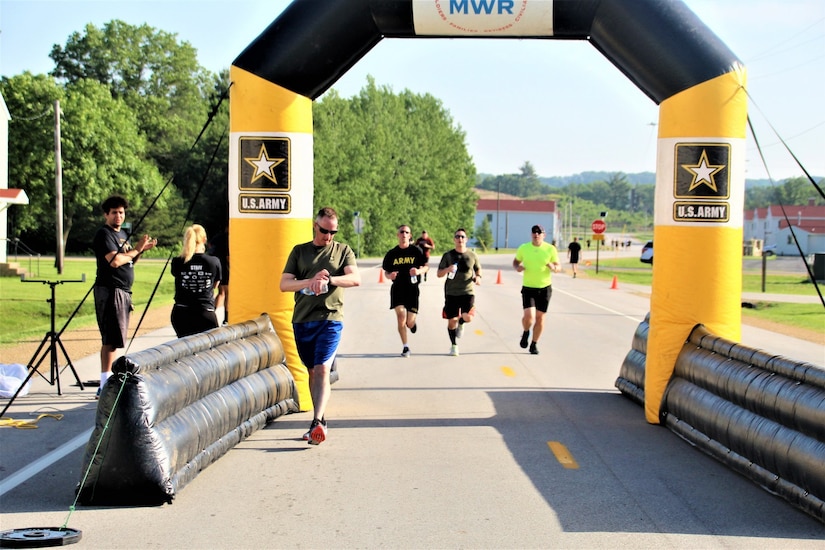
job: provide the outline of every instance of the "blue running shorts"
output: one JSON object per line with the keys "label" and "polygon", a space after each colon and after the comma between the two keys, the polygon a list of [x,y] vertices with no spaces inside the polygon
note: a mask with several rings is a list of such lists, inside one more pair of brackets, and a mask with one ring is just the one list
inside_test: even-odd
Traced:
{"label": "blue running shorts", "polygon": [[335,358],[343,327],[342,321],[333,321],[324,320],[292,324],[297,350],[302,363],[309,369],[322,364],[329,368]]}

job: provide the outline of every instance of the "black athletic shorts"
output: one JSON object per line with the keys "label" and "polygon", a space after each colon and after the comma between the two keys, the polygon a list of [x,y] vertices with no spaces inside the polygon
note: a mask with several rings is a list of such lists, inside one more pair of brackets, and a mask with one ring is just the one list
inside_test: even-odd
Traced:
{"label": "black athletic shorts", "polygon": [[390,290],[390,301],[391,299],[390,309],[394,309],[398,306],[404,306],[406,310],[412,313],[418,313],[420,292],[418,285],[406,285],[403,287],[393,284]]}
{"label": "black athletic shorts", "polygon": [[470,313],[474,306],[475,295],[469,294],[470,295],[452,296],[449,295],[445,296],[445,305],[443,309],[443,315],[445,319],[450,319],[458,317],[462,314]]}
{"label": "black athletic shorts", "polygon": [[97,321],[103,344],[116,348],[123,348],[128,339],[127,335],[132,304],[131,293],[125,290],[117,288],[110,288],[103,286],[94,286],[94,297]]}
{"label": "black athletic shorts", "polygon": [[538,288],[522,287],[521,291],[523,308],[525,309],[535,307],[537,311],[546,313],[548,308],[552,293],[552,285],[544,288]]}

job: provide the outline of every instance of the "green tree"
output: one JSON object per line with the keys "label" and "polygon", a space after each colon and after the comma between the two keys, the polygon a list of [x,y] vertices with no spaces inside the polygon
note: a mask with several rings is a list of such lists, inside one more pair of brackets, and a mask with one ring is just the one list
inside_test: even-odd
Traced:
{"label": "green tree", "polygon": [[64,229],[63,240],[69,251],[69,233],[77,233],[77,247],[87,248],[93,229],[101,223],[99,204],[108,194],[119,193],[129,198],[133,209],[147,204],[162,188],[162,180],[154,164],[146,158],[147,141],[138,131],[134,113],[122,102],[114,99],[105,87],[94,81],[81,80],[61,88],[50,77],[25,73],[0,82],[12,119],[9,129],[9,180],[27,191],[31,203],[16,218],[16,230],[31,235],[39,246],[53,249],[55,199],[54,172],[55,168],[53,107],[55,99],[60,100],[61,115],[61,144]]}
{"label": "green tree", "polygon": [[[407,90],[399,94],[386,87],[378,87],[370,76],[366,85],[357,96],[345,100],[333,89],[313,105],[315,156],[315,180],[314,199],[316,207],[326,204],[333,205],[347,222],[357,210],[366,223],[361,239],[365,255],[382,255],[396,244],[395,229],[401,223],[410,224],[415,232],[425,227],[436,241],[452,242],[451,231],[460,226],[470,226],[474,215],[476,196],[472,189],[475,182],[475,170],[466,148],[464,132],[456,126],[440,101],[429,95],[417,95]],[[351,243],[356,243],[352,223],[341,223],[341,239]]]}
{"label": "green tree", "polygon": [[491,226],[489,219],[485,216],[482,221],[476,228],[474,237],[478,242],[483,252],[487,252],[489,245],[493,242],[493,238]]}
{"label": "green tree", "polygon": [[814,199],[815,203],[822,204],[822,198],[808,179],[804,177],[788,178],[781,186],[776,189],[774,202],[786,205],[807,205],[810,200]]}
{"label": "green tree", "polygon": [[484,189],[491,190],[519,197],[534,197],[550,191],[549,187],[543,184],[536,174],[533,165],[528,161],[526,161],[520,168],[520,173],[516,174],[509,174],[494,176],[489,176],[485,178],[479,183],[478,187]]}
{"label": "green tree", "polygon": [[30,202],[25,207],[10,209],[10,236],[23,239],[28,246],[40,248],[42,242],[49,242],[53,247],[55,238],[55,207],[53,199],[55,186],[54,133],[54,104],[56,100],[63,100],[64,92],[53,80],[43,75],[33,75],[27,71],[20,75],[0,80],[0,88],[11,116],[8,140],[9,170],[9,186],[26,190]]}
{"label": "green tree", "polygon": [[229,218],[228,197],[228,150],[229,108],[228,95],[221,101],[222,96],[229,85],[228,70],[219,75],[215,76],[210,101],[210,111],[214,112],[213,118],[198,142],[193,144],[187,154],[182,154],[175,170],[174,184],[183,199],[183,213],[192,208],[188,221],[201,224],[206,228],[208,237],[216,235],[224,230]]}
{"label": "green tree", "polygon": [[815,204],[820,205],[825,204],[825,200],[821,197],[819,192],[806,177],[797,177],[787,179],[781,184],[769,186],[759,186],[746,189],[745,196],[745,210],[751,210],[757,208],[764,208],[774,205],[807,205],[812,198]]}
{"label": "green tree", "polygon": [[115,99],[123,100],[135,113],[139,130],[147,138],[149,146],[148,153],[165,175],[174,173],[182,155],[186,153],[206,118],[212,82],[209,73],[198,65],[196,51],[188,42],[178,42],[177,35],[155,29],[147,25],[133,26],[119,20],[114,20],[98,28],[88,23],[83,33],[76,32],[71,35],[64,46],[55,45],[49,55],[55,63],[52,75],[69,84],[84,80],[94,80],[107,87]]}
{"label": "green tree", "polygon": [[611,174],[606,183],[608,192],[603,200],[610,209],[615,210],[629,210],[630,200],[630,191],[631,187],[626,175],[620,172]]}
{"label": "green tree", "polygon": [[774,189],[767,186],[760,186],[746,189],[745,196],[745,210],[750,210],[758,208],[764,208],[769,206],[773,203]]}

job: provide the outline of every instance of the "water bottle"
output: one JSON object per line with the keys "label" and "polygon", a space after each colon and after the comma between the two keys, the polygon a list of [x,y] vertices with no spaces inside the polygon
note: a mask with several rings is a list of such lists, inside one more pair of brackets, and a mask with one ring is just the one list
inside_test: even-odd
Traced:
{"label": "water bottle", "polygon": [[448,279],[454,279],[457,271],[458,266],[458,262],[453,264],[453,268],[447,275]]}
{"label": "water bottle", "polygon": [[418,278],[417,275],[412,275],[410,280],[412,284],[416,284],[418,282]]}
{"label": "water bottle", "polygon": [[[323,280],[320,290],[320,294],[325,294],[329,289],[328,282]],[[300,293],[305,295],[312,296],[316,293],[312,291],[311,288],[307,287],[300,290]]]}

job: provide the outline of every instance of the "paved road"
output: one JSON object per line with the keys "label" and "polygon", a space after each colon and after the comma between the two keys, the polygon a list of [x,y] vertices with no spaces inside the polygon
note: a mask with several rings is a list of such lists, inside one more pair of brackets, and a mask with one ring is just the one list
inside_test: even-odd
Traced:
{"label": "paved road", "polygon": [[[821,548],[825,526],[699,452],[663,427],[646,424],[642,409],[618,393],[613,385],[634,331],[648,310],[649,300],[635,288],[610,289],[606,282],[556,276],[549,324],[537,357],[520,350],[520,277],[509,268],[510,256],[484,256],[484,285],[478,289],[478,319],[464,332],[460,357],[449,357],[445,321],[440,318],[442,282],[432,277],[423,287],[419,333],[411,337],[412,357],[404,360],[389,305],[388,283],[378,284],[377,261],[362,263],[364,287],[347,291],[347,316],[341,355],[341,379],[334,387],[329,410],[330,440],[315,448],[299,439],[311,419],[308,413],[290,415],[257,432],[203,472],[168,506],[111,508],[80,507],[68,515],[80,477],[81,447],[87,440],[96,410],[92,392],[69,387],[62,397],[40,379],[31,395],[18,399],[9,410],[14,419],[38,412],[61,412],[64,419],[42,418],[37,430],[0,429],[0,529],[64,525],[84,532],[78,547],[103,548]],[[745,326],[742,341],[772,352],[823,365],[823,346]],[[95,378],[96,359],[92,356],[76,362],[83,380]],[[135,349],[171,339],[171,328],[135,342]]]}

